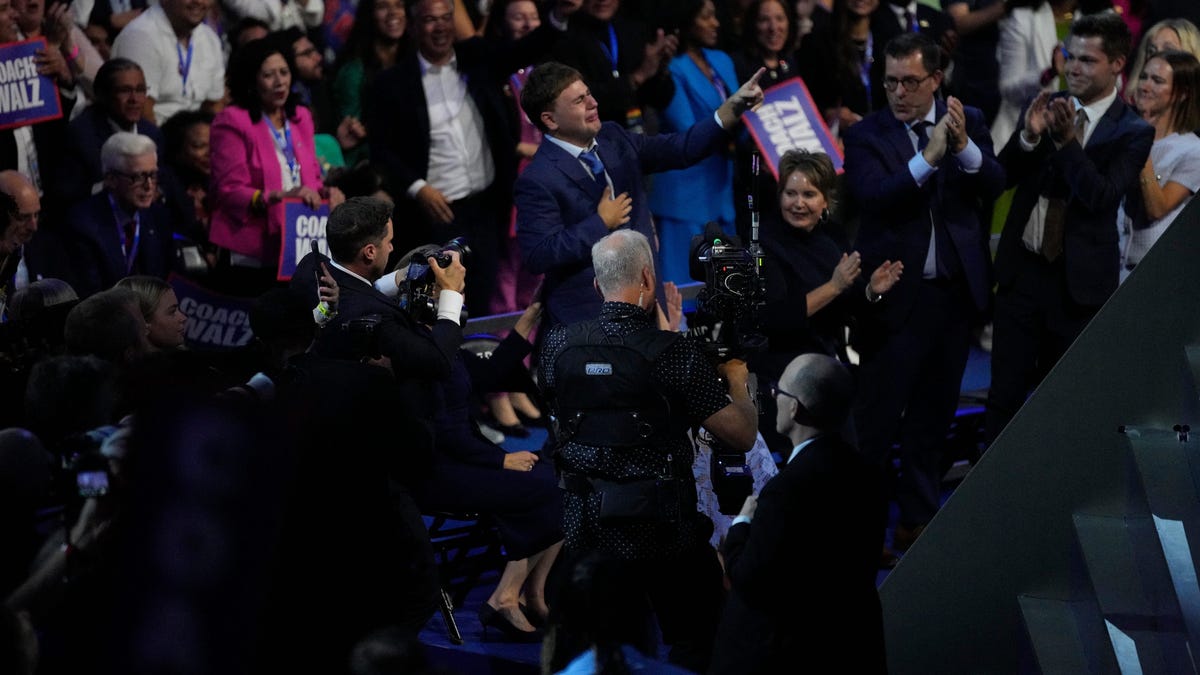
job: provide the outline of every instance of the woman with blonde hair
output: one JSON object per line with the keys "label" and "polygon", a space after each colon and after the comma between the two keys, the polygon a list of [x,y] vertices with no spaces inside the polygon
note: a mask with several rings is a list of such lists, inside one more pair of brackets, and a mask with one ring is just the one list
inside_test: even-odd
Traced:
{"label": "woman with blonde hair", "polygon": [[115,287],[128,289],[137,295],[139,308],[148,326],[148,339],[154,351],[167,351],[182,348],[184,344],[188,318],[180,309],[180,304],[172,287],[165,281],[157,277],[136,275],[121,279]]}
{"label": "woman with blonde hair", "polygon": [[1145,33],[1136,53],[1123,94],[1125,100],[1135,105],[1140,76],[1148,59],[1152,56],[1163,51],[1172,50],[1187,52],[1200,59],[1200,30],[1189,19],[1173,18],[1157,22]]}

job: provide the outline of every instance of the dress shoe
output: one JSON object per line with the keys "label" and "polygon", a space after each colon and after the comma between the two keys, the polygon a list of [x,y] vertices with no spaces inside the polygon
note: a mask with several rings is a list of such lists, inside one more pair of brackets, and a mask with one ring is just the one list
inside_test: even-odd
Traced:
{"label": "dress shoe", "polygon": [[925,525],[919,525],[910,529],[902,525],[897,525],[893,535],[892,544],[892,548],[896,551],[902,552],[907,551],[920,536],[925,529]]}
{"label": "dress shoe", "polygon": [[512,624],[502,613],[485,602],[478,611],[478,615],[483,631],[483,637],[485,641],[489,640],[488,633],[490,628],[496,629],[500,635],[500,640],[506,642],[531,644],[542,642],[542,635],[540,631],[525,631]]}

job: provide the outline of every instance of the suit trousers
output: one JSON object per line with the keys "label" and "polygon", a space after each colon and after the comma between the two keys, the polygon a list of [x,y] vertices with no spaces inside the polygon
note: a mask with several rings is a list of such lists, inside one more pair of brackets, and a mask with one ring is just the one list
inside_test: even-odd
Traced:
{"label": "suit trousers", "polygon": [[1020,269],[1011,286],[999,288],[995,307],[992,360],[992,376],[987,407],[986,420],[988,440],[994,440],[1021,407],[1030,391],[1041,381],[1097,312],[1099,307],[1080,305],[1072,299],[1067,287],[1064,259],[1061,255],[1053,262],[1048,262],[1040,255],[1022,249],[1018,252]]}
{"label": "suit trousers", "polygon": [[920,280],[911,314],[900,329],[885,338],[877,352],[863,355],[859,376],[859,389],[854,410],[861,452],[884,465],[888,461],[894,442],[899,444],[900,472],[896,485],[896,498],[900,511],[900,524],[910,528],[928,523],[938,509],[940,497],[941,465],[947,432],[957,410],[962,378],[968,356],[970,318],[974,312],[966,283],[960,281]]}
{"label": "suit trousers", "polygon": [[451,203],[454,220],[447,224],[436,223],[431,225],[432,243],[440,245],[455,237],[466,236],[471,250],[470,258],[464,262],[467,272],[466,304],[470,317],[487,316],[495,287],[500,251],[500,231],[505,214],[500,213],[500,200],[496,198],[496,185]]}

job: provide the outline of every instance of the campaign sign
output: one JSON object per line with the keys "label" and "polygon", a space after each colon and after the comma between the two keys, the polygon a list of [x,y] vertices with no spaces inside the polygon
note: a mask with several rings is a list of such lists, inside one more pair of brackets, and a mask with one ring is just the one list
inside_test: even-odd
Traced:
{"label": "campaign sign", "polygon": [[199,351],[215,351],[230,350],[248,344],[252,337],[249,321],[249,312],[254,300],[250,298],[236,298],[215,293],[186,278],[172,274],[167,280],[174,290],[179,302],[179,308],[188,318],[185,341],[187,348]]}
{"label": "campaign sign", "polygon": [[326,235],[326,224],[330,211],[328,202],[323,201],[317,209],[311,209],[298,199],[284,199],[285,215],[277,278],[282,281],[290,280],[299,261],[311,251],[312,242],[316,242],[319,250],[324,256],[329,256]]}
{"label": "campaign sign", "polygon": [[57,86],[52,78],[38,74],[35,60],[38,49],[48,49],[44,37],[0,46],[0,129],[19,127],[62,117],[62,109]]}
{"label": "campaign sign", "polygon": [[748,128],[767,165],[777,180],[780,159],[788,150],[799,149],[826,153],[831,159],[837,172],[841,174],[843,161],[841,153],[804,83],[800,78],[792,78],[765,91],[763,104],[756,110],[745,113],[744,117]]}

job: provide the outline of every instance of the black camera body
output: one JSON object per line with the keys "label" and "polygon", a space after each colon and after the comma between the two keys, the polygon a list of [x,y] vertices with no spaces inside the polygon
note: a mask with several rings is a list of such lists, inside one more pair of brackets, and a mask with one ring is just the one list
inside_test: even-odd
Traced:
{"label": "black camera body", "polygon": [[472,252],[465,237],[456,237],[440,247],[432,245],[420,247],[411,252],[401,260],[400,267],[407,267],[404,281],[400,285],[399,304],[408,314],[420,323],[431,324],[435,322],[437,317],[437,299],[434,294],[436,281],[431,268],[427,262],[427,258],[432,257],[441,269],[448,268],[452,262],[451,252],[458,252],[464,266]]}
{"label": "black camera body", "polygon": [[766,282],[763,269],[764,257],[761,247],[755,241],[748,247],[742,246],[737,237],[725,234],[716,223],[709,222],[704,234],[693,237],[689,262],[689,271],[692,278],[705,284],[696,299],[697,309],[689,335],[699,340],[704,349],[718,361],[744,357],[748,353],[762,350],[767,344],[761,328],[762,317],[766,302]]}

